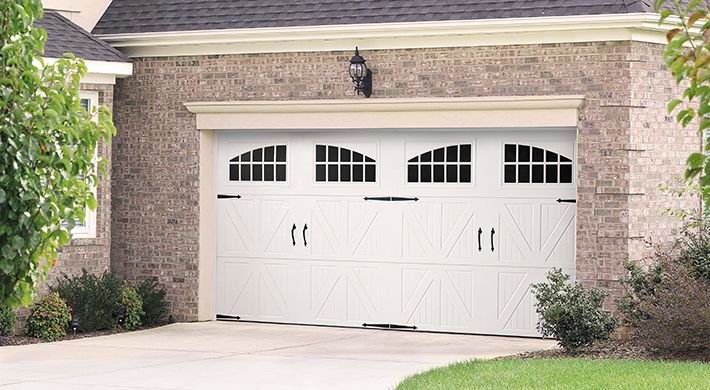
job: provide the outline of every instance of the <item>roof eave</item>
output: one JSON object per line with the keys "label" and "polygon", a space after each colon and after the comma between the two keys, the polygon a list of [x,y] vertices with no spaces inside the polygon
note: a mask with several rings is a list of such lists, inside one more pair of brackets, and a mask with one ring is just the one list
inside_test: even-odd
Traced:
{"label": "roof eave", "polygon": [[350,50],[356,45],[369,50],[380,49],[437,47],[540,43],[629,40],[635,40],[665,43],[664,33],[678,21],[668,20],[662,25],[658,25],[659,15],[650,13],[635,13],[631,14],[619,14],[471,20],[434,22],[388,23],[271,28],[259,28],[120,34],[103,34],[98,37],[120,49],[130,57],[187,55],[196,54],[234,54],[247,53]]}

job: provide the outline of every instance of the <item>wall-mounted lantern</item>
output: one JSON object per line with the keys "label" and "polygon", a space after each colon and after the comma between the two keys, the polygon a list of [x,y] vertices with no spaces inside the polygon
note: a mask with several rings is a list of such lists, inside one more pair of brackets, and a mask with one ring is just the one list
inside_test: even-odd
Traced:
{"label": "wall-mounted lantern", "polygon": [[349,73],[352,80],[355,85],[355,90],[358,94],[363,93],[365,97],[370,97],[372,93],[372,72],[367,68],[365,59],[361,56],[357,47],[356,46],[355,55],[350,59]]}

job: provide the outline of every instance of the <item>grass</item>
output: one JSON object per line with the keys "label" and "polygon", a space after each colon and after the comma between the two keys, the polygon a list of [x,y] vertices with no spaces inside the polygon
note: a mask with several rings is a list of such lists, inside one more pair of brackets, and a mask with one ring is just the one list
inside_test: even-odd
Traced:
{"label": "grass", "polygon": [[674,389],[710,389],[710,364],[687,362],[673,362],[617,360],[557,359],[501,359],[503,360],[471,361],[436,369],[409,377],[399,384],[396,390],[424,389],[428,390],[447,389],[504,389],[508,390],[521,389],[610,389]]}

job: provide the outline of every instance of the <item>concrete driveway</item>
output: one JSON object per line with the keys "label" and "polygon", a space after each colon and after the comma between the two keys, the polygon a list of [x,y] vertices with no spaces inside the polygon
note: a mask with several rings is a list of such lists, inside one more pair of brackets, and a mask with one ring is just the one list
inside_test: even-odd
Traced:
{"label": "concrete driveway", "polygon": [[545,340],[499,337],[417,333],[375,330],[241,323],[210,322],[204,323],[177,324],[145,331],[52,343],[0,348],[0,390],[21,389],[308,389],[392,389],[403,377],[437,366],[474,358],[488,358],[553,347],[554,343]]}

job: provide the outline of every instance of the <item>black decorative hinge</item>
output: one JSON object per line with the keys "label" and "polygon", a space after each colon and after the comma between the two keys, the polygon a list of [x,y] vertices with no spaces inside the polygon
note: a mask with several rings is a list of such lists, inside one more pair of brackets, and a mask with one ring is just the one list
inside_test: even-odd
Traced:
{"label": "black decorative hinge", "polygon": [[416,326],[412,326],[393,324],[373,324],[363,323],[362,326],[366,328],[369,327],[373,328],[394,329],[407,329],[416,330],[417,328]]}
{"label": "black decorative hinge", "polygon": [[240,320],[241,318],[240,316],[236,316],[226,315],[217,314],[216,317],[217,320]]}
{"label": "black decorative hinge", "polygon": [[415,202],[419,200],[419,198],[415,197],[365,197],[364,200],[367,201],[381,201],[392,202],[411,201],[415,201]]}
{"label": "black decorative hinge", "polygon": [[240,199],[241,197],[241,195],[236,195],[222,194],[218,194],[217,197],[217,199]]}
{"label": "black decorative hinge", "polygon": [[556,203],[576,203],[576,199],[557,199]]}

